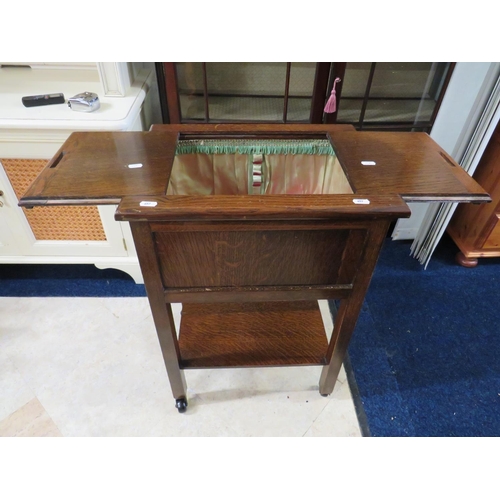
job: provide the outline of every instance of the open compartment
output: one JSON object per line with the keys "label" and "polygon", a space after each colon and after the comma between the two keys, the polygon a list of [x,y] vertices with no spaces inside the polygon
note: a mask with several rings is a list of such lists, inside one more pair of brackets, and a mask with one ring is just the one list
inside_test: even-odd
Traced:
{"label": "open compartment", "polygon": [[300,139],[283,139],[269,138],[247,139],[232,138],[216,139],[191,139],[187,136],[178,141],[170,178],[166,194],[195,196],[206,195],[252,195],[353,194],[352,189],[341,165],[330,143],[326,138]]}

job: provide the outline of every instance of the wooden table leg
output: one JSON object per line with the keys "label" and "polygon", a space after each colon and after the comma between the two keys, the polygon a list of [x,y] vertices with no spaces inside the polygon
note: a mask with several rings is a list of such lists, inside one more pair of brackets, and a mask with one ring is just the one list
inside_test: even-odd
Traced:
{"label": "wooden table leg", "polygon": [[187,407],[187,387],[183,370],[180,367],[180,356],[177,337],[175,327],[172,311],[170,304],[163,304],[163,309],[158,309],[154,310],[153,305],[151,307],[159,341],[171,388],[173,396],[176,401],[176,408],[182,413]]}
{"label": "wooden table leg", "polygon": [[131,222],[131,228],[151,309],[160,345],[173,395],[176,401],[176,406],[180,413],[185,412],[187,405],[187,388],[184,374],[180,367],[180,353],[172,311],[170,303],[166,303],[160,271],[151,234],[149,222]]}
{"label": "wooden table leg", "polygon": [[342,300],[334,323],[334,327],[326,357],[327,363],[320,374],[319,391],[321,395],[326,396],[332,393],[340,370],[353,332],[360,313],[369,284],[389,226],[389,222],[381,221],[373,224],[369,231],[363,246],[364,248],[361,264],[354,279],[352,292],[349,298]]}
{"label": "wooden table leg", "polygon": [[323,367],[320,378],[319,387],[319,391],[321,395],[326,396],[332,393],[336,382],[357,320],[363,301],[360,304],[348,299],[342,300],[336,318],[332,335],[326,357],[329,362]]}

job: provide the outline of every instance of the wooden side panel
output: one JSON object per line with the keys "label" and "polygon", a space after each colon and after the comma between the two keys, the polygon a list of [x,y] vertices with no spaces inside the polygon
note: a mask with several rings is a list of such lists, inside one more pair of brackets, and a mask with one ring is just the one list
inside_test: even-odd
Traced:
{"label": "wooden side panel", "polygon": [[[268,286],[346,284],[351,283],[358,263],[352,256],[361,253],[349,251],[347,243],[362,240],[365,230],[333,229],[334,230],[236,231],[177,232],[156,232],[155,237],[156,247],[164,286],[168,288]],[[356,238],[350,237],[352,233],[359,234]]]}
{"label": "wooden side panel", "polygon": [[496,221],[495,225],[490,233],[483,246],[484,249],[489,249],[500,250],[500,214],[496,214],[495,218],[492,220]]}
{"label": "wooden side panel", "polygon": [[[200,196],[130,196],[123,199],[115,215],[115,219],[120,221],[147,220],[154,224],[157,221],[210,221],[240,220],[245,222],[270,220],[277,221],[297,220],[302,219],[311,224],[316,220],[363,220],[376,218],[391,219],[410,217],[411,212],[408,206],[399,195],[370,195],[367,204],[354,202],[367,198],[348,194],[339,194],[335,195],[264,195],[240,196],[236,195]],[[148,201],[148,206],[141,205],[144,201]]]}
{"label": "wooden side panel", "polygon": [[463,252],[467,255],[473,253],[479,256],[480,249],[496,249],[500,244],[500,240],[495,244],[495,238],[498,233],[497,226],[498,219],[497,215],[500,211],[500,123],[491,138],[486,149],[474,174],[474,178],[491,196],[493,202],[489,204],[473,205],[459,205],[448,227],[448,232]]}

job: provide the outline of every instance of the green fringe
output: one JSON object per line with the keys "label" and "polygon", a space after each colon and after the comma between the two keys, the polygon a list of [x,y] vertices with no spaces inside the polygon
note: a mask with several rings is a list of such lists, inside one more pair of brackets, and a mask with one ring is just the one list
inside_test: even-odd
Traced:
{"label": "green fringe", "polygon": [[241,139],[211,139],[209,140],[182,140],[177,143],[176,151],[176,155],[201,153],[206,154],[263,154],[267,155],[276,154],[283,154],[332,155],[336,155],[328,140],[263,140]]}

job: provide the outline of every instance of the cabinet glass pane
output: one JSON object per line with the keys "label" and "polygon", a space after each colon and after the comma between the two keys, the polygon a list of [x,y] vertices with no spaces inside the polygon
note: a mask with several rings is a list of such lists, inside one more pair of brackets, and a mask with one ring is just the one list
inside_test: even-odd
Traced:
{"label": "cabinet glass pane", "polygon": [[316,72],[316,63],[290,63],[290,70],[288,96],[288,103],[285,110],[285,102],[287,79],[287,62],[229,63],[218,62],[198,63],[185,63],[176,63],[177,83],[182,121],[199,121],[220,122],[244,121],[283,122],[286,114],[286,121],[299,122],[306,122],[310,120],[312,99]]}
{"label": "cabinet glass pane", "polygon": [[176,64],[177,83],[178,87],[181,116],[183,120],[198,120],[205,121],[204,87],[203,80],[203,67],[202,63],[182,62]]}
{"label": "cabinet glass pane", "polygon": [[404,62],[402,63],[377,63],[375,69],[365,116],[365,121],[416,122],[429,121],[432,116],[446,72],[447,63],[415,62]]}
{"label": "cabinet glass pane", "polygon": [[283,112],[284,98],[279,98],[256,96],[241,97],[235,96],[209,96],[209,113],[210,121],[263,121],[280,122],[283,118]]}
{"label": "cabinet glass pane", "polygon": [[209,95],[244,96],[283,96],[284,92],[286,76],[286,63],[264,63],[260,62],[242,63],[224,63],[206,62],[207,74],[207,82]]}
{"label": "cabinet glass pane", "polygon": [[316,71],[316,63],[305,63],[295,62],[291,64],[290,70],[289,95],[287,113],[287,121],[292,122],[306,122],[310,119],[312,100]]}
{"label": "cabinet glass pane", "polygon": [[[338,115],[338,121],[354,123],[362,119],[363,123],[405,123],[428,122],[432,119],[433,114],[450,67],[450,63],[412,62],[382,63],[347,63]],[[364,116],[362,114],[364,97],[368,95]],[[369,80],[372,64],[375,64],[371,83]]]}
{"label": "cabinet glass pane", "polygon": [[281,121],[283,117],[284,93],[286,78],[286,63],[206,63],[209,112],[210,121],[252,120],[259,121]]}
{"label": "cabinet glass pane", "polygon": [[337,117],[337,121],[351,123],[359,121],[363,100],[368,82],[371,63],[357,62],[347,62],[343,82],[341,99],[339,100]]}
{"label": "cabinet glass pane", "polygon": [[435,106],[435,102],[430,100],[410,99],[394,99],[390,100],[380,99],[370,99],[367,104],[366,111],[364,118],[364,122],[387,122],[410,123],[430,120]]}
{"label": "cabinet glass pane", "polygon": [[428,88],[436,73],[436,67],[438,63],[423,62],[413,63],[408,62],[392,63],[382,63],[376,63],[372,84],[370,90],[370,98],[390,97],[391,98],[407,98],[420,99],[428,94]]}
{"label": "cabinet glass pane", "polygon": [[310,118],[312,101],[312,98],[303,98],[289,97],[288,101],[287,116],[287,122],[308,122]]}

